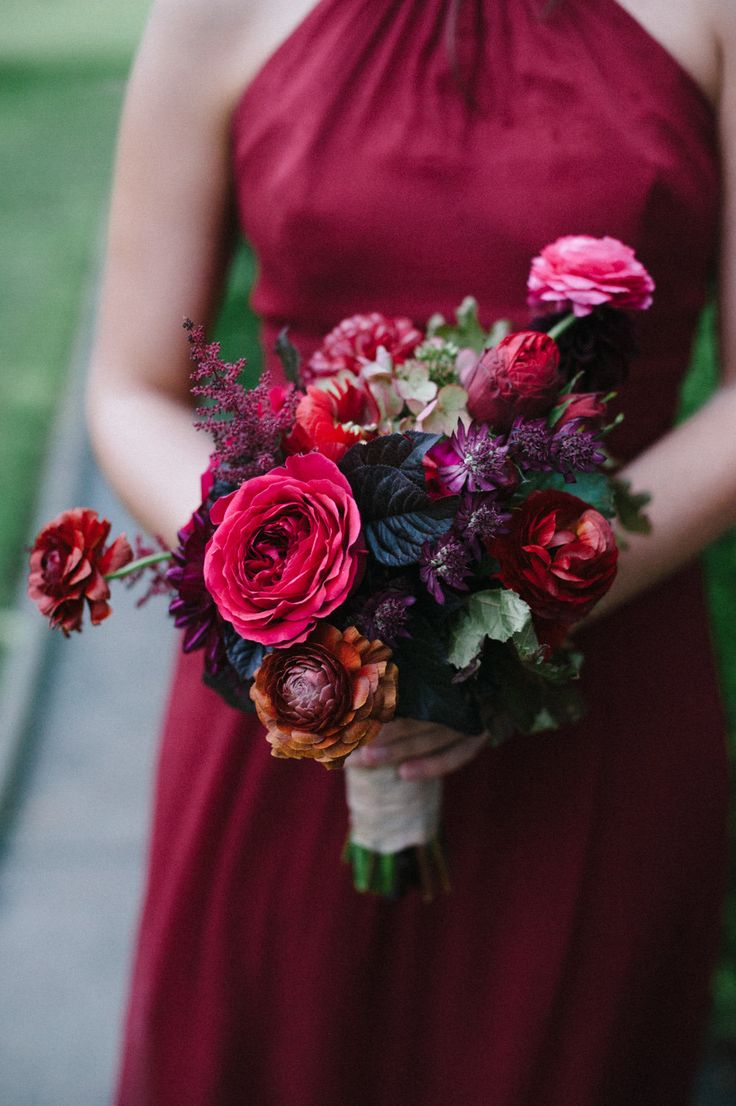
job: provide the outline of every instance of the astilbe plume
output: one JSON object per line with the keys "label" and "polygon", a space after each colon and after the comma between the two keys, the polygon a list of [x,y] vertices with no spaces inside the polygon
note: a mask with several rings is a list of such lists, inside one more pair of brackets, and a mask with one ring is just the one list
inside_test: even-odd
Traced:
{"label": "astilbe plume", "polygon": [[246,362],[244,358],[230,364],[221,359],[219,342],[206,343],[203,327],[186,320],[184,324],[190,345],[190,356],[195,365],[191,373],[191,393],[211,402],[196,409],[196,427],[209,433],[215,442],[214,464],[230,482],[237,484],[270,470],[280,462],[283,436],[293,428],[296,408],[300,395],[292,385],[275,386],[267,371],[255,388],[247,389],[238,380]]}

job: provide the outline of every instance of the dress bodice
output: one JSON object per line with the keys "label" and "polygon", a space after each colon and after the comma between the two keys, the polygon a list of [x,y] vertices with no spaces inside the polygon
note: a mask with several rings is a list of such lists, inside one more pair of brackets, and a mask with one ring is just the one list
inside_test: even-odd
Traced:
{"label": "dress bodice", "polygon": [[267,356],[277,330],[288,323],[293,340],[305,355],[339,319],[359,311],[378,310],[424,322],[434,310],[450,313],[467,293],[477,297],[484,320],[505,316],[522,326],[528,318],[524,292],[530,259],[544,244],[565,233],[611,234],[632,245],[657,282],[655,305],[640,325],[640,354],[621,399],[627,415],[615,446],[620,456],[632,455],[665,430],[672,420],[696,321],[707,295],[716,246],[719,187],[716,132],[713,109],[690,75],[616,0],[562,0],[545,15],[543,0],[467,0],[459,6],[453,46],[448,45],[447,30],[452,5],[445,0],[321,0],[259,71],[240,98],[233,119],[234,169],[242,227],[260,262],[252,306],[263,319]]}

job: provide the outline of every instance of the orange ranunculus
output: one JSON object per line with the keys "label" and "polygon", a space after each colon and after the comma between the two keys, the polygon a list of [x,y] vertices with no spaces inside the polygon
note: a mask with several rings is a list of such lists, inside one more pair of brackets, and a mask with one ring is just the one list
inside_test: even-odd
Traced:
{"label": "orange ranunculus", "polygon": [[353,626],[342,632],[329,624],[321,623],[305,642],[269,654],[256,672],[250,694],[261,722],[266,728],[273,755],[281,758],[314,759],[328,767],[336,767],[357,747],[376,736],[382,724],[393,718],[397,697],[397,666],[390,662],[391,650],[379,641],[369,641]]}

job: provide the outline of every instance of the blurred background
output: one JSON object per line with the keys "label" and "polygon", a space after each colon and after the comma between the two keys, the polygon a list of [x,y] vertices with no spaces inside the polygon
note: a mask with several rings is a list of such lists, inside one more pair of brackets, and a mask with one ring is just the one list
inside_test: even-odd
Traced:
{"label": "blurred background", "polygon": [[[89,453],[82,417],[83,374],[90,341],[114,141],[127,70],[145,19],[147,0],[4,0],[0,66],[0,468],[3,475],[0,499],[0,1106],[102,1106],[111,1094],[128,962],[140,898],[156,736],[174,641],[161,598],[136,611],[134,595],[119,587],[114,597],[115,615],[102,632],[89,630],[68,642],[49,632],[24,597],[25,548],[41,524],[69,505],[91,505],[113,521],[113,533],[137,531],[103,483]],[[696,1106],[736,1105],[736,872],[726,914],[722,959],[714,983],[714,1013]],[[709,551],[706,558],[713,620],[732,742],[736,739],[736,539],[730,534]],[[253,272],[253,259],[244,245],[236,257],[216,333],[231,358],[247,353],[251,374],[258,372],[257,325],[245,306]],[[705,400],[715,381],[713,313],[705,314],[682,399],[683,415]]]}

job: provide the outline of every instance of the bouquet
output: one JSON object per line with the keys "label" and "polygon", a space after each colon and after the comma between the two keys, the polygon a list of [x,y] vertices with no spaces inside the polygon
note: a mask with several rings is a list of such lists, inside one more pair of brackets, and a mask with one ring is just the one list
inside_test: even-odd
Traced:
{"label": "bouquet", "polygon": [[345,767],[351,824],[346,852],[357,888],[395,897],[417,883],[426,897],[449,884],[441,840],[441,782],[400,778],[395,769],[359,767],[348,758],[396,715],[441,723],[470,734],[486,732],[493,743],[554,728],[582,717],[578,680],[582,656],[568,641],[570,628],[591,611],[615,579],[618,550],[611,523],[645,531],[645,495],[635,496],[615,472],[604,443],[616,421],[607,412],[631,349],[631,313],[649,307],[654,282],[630,249],[615,239],[568,236],[549,245],[532,262],[527,291],[536,316],[527,330],[514,332],[504,320],[484,330],[473,298],[464,299],[453,322],[434,315],[421,331],[410,319],[363,313],[341,321],[304,364],[283,331],[276,346],[286,374],[282,383],[267,375],[251,390],[239,383],[244,362],[224,363],[217,343],[207,344],[202,328],[186,321],[193,363],[192,393],[203,401],[196,424],[212,435],[215,448],[202,484],[202,503],[178,533],[177,549],[131,548],[123,535],[107,545],[111,524],[86,507],[65,511],[38,534],[30,556],[29,596],[64,635],[81,628],[85,609],[94,625],[109,616],[110,580],[152,573],[148,594],[167,591],[184,652],[201,651],[204,681],[237,709],[257,712],[275,757],[314,760],[327,768]]}

